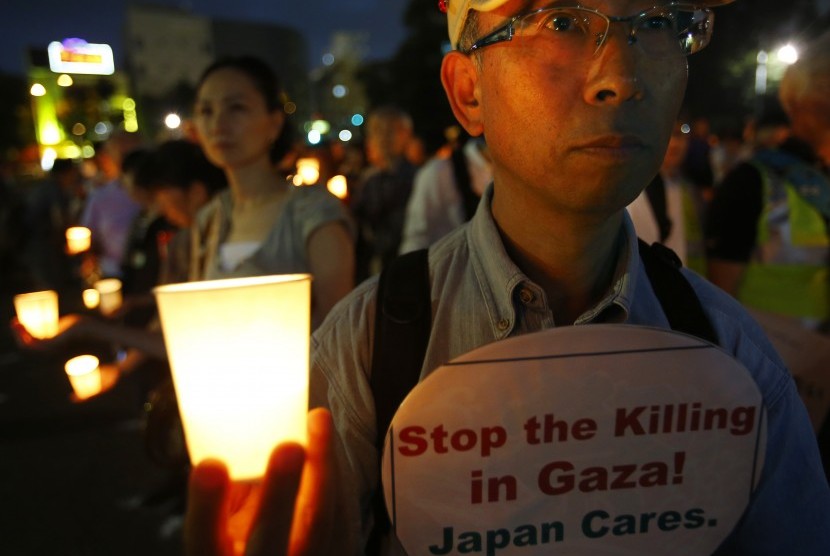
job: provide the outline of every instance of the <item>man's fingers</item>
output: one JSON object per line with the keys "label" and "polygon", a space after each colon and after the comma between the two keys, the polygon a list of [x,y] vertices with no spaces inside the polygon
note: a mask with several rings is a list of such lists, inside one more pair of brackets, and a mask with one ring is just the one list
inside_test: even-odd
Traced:
{"label": "man's fingers", "polygon": [[307,462],[304,470],[296,507],[290,545],[290,555],[295,556],[309,556],[317,554],[329,554],[327,547],[331,537],[330,532],[334,518],[333,489],[333,460],[332,435],[333,427],[330,413],[323,409],[315,409],[309,413],[308,422],[309,444],[307,451]]}
{"label": "man's fingers", "polygon": [[262,492],[262,499],[257,518],[248,540],[246,554],[250,556],[282,556],[287,554],[289,540],[291,532],[295,504],[305,461],[305,450],[297,443],[284,443],[277,447],[271,455]]}
{"label": "man's fingers", "polygon": [[207,460],[194,467],[191,473],[188,492],[187,512],[184,525],[184,547],[186,556],[232,556],[231,542],[227,535],[229,477],[226,467],[219,461]]}

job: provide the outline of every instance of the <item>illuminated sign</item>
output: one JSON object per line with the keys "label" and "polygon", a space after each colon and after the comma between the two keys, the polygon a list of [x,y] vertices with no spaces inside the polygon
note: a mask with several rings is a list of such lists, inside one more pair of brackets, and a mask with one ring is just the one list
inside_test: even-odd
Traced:
{"label": "illuminated sign", "polygon": [[111,46],[104,44],[91,44],[81,39],[67,39],[62,42],[55,41],[49,44],[48,53],[50,68],[54,73],[79,74],[110,75],[114,73],[114,60]]}

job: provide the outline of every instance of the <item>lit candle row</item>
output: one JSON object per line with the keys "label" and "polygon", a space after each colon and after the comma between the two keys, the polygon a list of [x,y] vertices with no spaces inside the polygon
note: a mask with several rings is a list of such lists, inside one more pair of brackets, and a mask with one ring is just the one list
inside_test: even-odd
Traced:
{"label": "lit candle row", "polygon": [[102,381],[98,358],[92,355],[81,355],[68,360],[65,365],[65,370],[76,396],[80,399],[86,399],[100,393],[102,389]]}
{"label": "lit candle row", "polygon": [[[42,340],[52,338],[59,332],[59,305],[57,292],[53,290],[46,290],[15,295],[13,300],[18,320],[32,337]],[[80,399],[85,399],[100,393],[102,386],[98,359],[91,355],[83,355],[71,359],[65,364],[65,369],[76,396]],[[112,312],[121,305],[121,282],[116,279],[106,279],[95,283],[96,289],[87,290],[82,294],[86,307],[94,308],[100,302],[102,312]]]}
{"label": "lit candle row", "polygon": [[[194,463],[213,457],[225,461],[233,480],[255,480],[263,476],[271,450],[278,443],[289,440],[305,443],[308,400],[308,376],[311,276],[299,274],[175,284],[155,288],[155,293],[189,452]],[[50,291],[15,296],[15,306],[21,323],[36,337],[48,337],[57,333],[57,293]],[[102,391],[102,382],[98,359],[90,355],[83,355],[67,361],[65,369],[77,398],[86,399]],[[107,288],[98,288],[102,305]]]}
{"label": "lit candle row", "polygon": [[[14,297],[14,304],[18,319],[28,333],[37,339],[46,339],[54,337],[58,331],[58,321],[59,313],[57,292],[53,290],[41,291],[19,294]],[[97,281],[92,289],[84,290],[82,296],[84,304],[89,310],[100,306],[100,311],[105,315],[109,315],[121,307],[123,300],[121,289],[121,280],[111,278]]]}

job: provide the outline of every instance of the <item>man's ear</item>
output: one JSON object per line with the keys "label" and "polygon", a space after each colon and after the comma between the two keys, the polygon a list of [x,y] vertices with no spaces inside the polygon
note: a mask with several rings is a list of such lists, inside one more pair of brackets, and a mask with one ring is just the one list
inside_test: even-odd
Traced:
{"label": "man's ear", "polygon": [[483,127],[478,84],[479,74],[472,57],[455,51],[447,53],[442,61],[441,74],[441,79],[453,112],[457,120],[471,136],[477,136],[483,133]]}

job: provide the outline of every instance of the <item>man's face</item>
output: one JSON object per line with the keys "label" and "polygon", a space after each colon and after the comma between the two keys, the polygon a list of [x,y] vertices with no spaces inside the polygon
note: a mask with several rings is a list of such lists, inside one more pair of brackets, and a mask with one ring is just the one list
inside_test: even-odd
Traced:
{"label": "man's face", "polygon": [[[525,205],[571,213],[590,213],[607,216],[619,211],[633,200],[658,171],[683,97],[687,75],[686,58],[681,55],[662,58],[649,57],[638,44],[629,45],[627,40],[628,24],[614,23],[605,43],[596,55],[580,60],[556,58],[542,41],[506,42],[492,45],[479,50],[480,66],[476,88],[481,130],[485,134],[493,161],[498,203],[515,203],[519,196],[525,197]],[[550,3],[512,0],[500,9],[479,15],[479,32],[483,34],[503,24],[512,16],[532,8],[546,7]],[[653,0],[589,1],[587,6],[613,16],[629,16],[653,5]]]}

